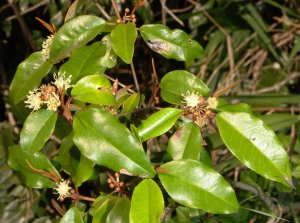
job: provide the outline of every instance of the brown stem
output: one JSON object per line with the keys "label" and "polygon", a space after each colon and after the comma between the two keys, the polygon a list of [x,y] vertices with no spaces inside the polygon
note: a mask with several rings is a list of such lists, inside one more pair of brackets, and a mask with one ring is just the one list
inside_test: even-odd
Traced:
{"label": "brown stem", "polygon": [[157,96],[158,94],[159,87],[159,83],[157,74],[155,66],[154,60],[152,57],[151,64],[152,62],[153,75],[155,80],[154,87],[154,91],[153,96],[155,103],[155,104],[159,104],[159,97]]}
{"label": "brown stem", "polygon": [[123,21],[119,13],[116,5],[114,0],[111,0],[111,2],[115,11],[115,12],[117,16],[120,21]]}
{"label": "brown stem", "polygon": [[94,202],[96,199],[92,197],[89,197],[81,195],[78,193],[73,193],[75,194],[71,194],[70,197],[71,199],[76,201],[80,200],[91,201],[89,202]]}
{"label": "brown stem", "polygon": [[130,19],[131,21],[132,17],[134,14],[137,8],[141,5],[142,5],[143,1],[144,0],[138,0],[138,1],[135,5],[130,15]]}
{"label": "brown stem", "polygon": [[28,160],[26,158],[26,162],[28,166],[29,166],[31,170],[37,173],[50,179],[56,183],[59,183],[60,181],[60,177],[55,174],[50,168],[49,173],[43,170],[40,170],[32,166]]}

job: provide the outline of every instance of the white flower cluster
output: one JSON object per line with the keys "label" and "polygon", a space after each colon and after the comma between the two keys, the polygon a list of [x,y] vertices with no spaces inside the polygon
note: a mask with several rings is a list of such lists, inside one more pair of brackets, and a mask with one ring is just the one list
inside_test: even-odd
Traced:
{"label": "white flower cluster", "polygon": [[207,100],[207,107],[210,109],[217,109],[218,105],[218,102],[216,97],[209,97]]}
{"label": "white flower cluster", "polygon": [[184,100],[183,103],[185,103],[187,107],[195,108],[197,107],[200,102],[201,104],[201,99],[200,95],[194,92],[190,92],[188,90],[186,94],[182,94]]}
{"label": "white flower cluster", "polygon": [[57,191],[55,192],[59,195],[58,199],[64,199],[66,197],[70,196],[70,191],[71,187],[68,185],[68,181],[64,180],[65,181],[62,181],[58,183],[56,188],[53,189]]}
{"label": "white flower cluster", "polygon": [[42,49],[41,53],[44,60],[45,60],[49,59],[50,49],[52,43],[54,38],[54,36],[52,33],[51,35],[47,37],[47,38],[42,44]]}
{"label": "white flower cluster", "polygon": [[26,106],[34,111],[39,110],[43,104],[47,104],[47,110],[57,111],[57,109],[61,104],[59,96],[59,92],[64,91],[69,88],[73,86],[71,84],[70,86],[71,80],[71,75],[67,78],[65,78],[64,74],[57,73],[59,74],[54,74],[54,82],[52,82],[53,85],[50,84],[46,85],[42,85],[38,88],[37,88],[32,91],[30,91],[25,102]]}
{"label": "white flower cluster", "polygon": [[65,78],[65,73],[61,74],[60,73],[56,74],[54,72],[53,78],[54,76],[54,82],[51,83],[56,86],[59,90],[64,90],[64,91],[68,89],[74,85],[70,85],[71,81],[71,79],[72,75],[71,75],[67,78]]}

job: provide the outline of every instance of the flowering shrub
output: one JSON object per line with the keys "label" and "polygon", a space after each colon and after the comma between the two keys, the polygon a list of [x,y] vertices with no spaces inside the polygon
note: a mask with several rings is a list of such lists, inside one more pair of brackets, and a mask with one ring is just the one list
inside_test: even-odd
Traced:
{"label": "flowering shrub", "polygon": [[[105,71],[120,63],[131,64],[135,48],[135,43],[139,35],[151,50],[166,58],[181,61],[200,59],[203,55],[202,46],[181,30],[171,30],[166,25],[152,24],[136,27],[135,7],[128,16],[129,10],[115,22],[108,22],[97,16],[83,15],[70,19],[44,42],[42,51],[34,53],[19,65],[10,88],[10,97],[13,103],[17,104],[25,100],[25,105],[31,112],[27,118],[20,134],[20,144],[9,147],[9,157],[8,162],[11,168],[19,172],[26,185],[33,188],[53,188],[54,197],[61,202],[68,199],[78,202],[92,202],[83,210],[72,204],[60,222],[82,222],[86,221],[101,222],[158,222],[173,218],[168,209],[180,211],[180,207],[192,208],[215,214],[227,214],[239,212],[239,202],[229,180],[223,177],[221,171],[214,168],[204,147],[203,134],[207,125],[216,125],[223,142],[229,150],[242,164],[265,178],[287,187],[292,187],[291,173],[287,154],[274,132],[252,113],[251,108],[245,104],[231,105],[219,99],[217,93],[211,93],[209,87],[197,76],[185,70],[169,71],[160,81],[156,78],[151,112],[141,120],[134,120],[133,115],[146,108],[144,95],[131,89],[106,75]],[[66,129],[58,150],[48,157],[42,149],[50,138],[57,132],[61,132]],[[166,147],[156,153],[146,144],[167,137]],[[92,193],[80,195],[79,190],[82,185],[90,186]],[[44,83],[43,78],[53,73],[53,80]],[[104,178],[106,183],[100,182],[101,188],[92,186]],[[153,61],[153,73],[156,74],[155,65]]]}

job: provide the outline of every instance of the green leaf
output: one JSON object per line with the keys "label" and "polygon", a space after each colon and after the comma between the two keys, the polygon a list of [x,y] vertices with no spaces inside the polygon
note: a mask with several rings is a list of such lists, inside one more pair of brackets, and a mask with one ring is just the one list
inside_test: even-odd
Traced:
{"label": "green leaf", "polygon": [[82,154],[80,152],[77,148],[71,150],[71,160],[70,158],[71,166],[71,170],[70,174],[75,185],[77,187],[81,186],[81,184],[89,179],[93,175],[94,171],[94,162],[87,158]]}
{"label": "green leaf", "polygon": [[73,124],[74,128],[74,141],[77,146],[84,155],[96,163],[110,168],[118,172],[126,174],[140,175],[146,177],[154,177],[155,172],[141,144],[127,128],[115,117],[109,112],[103,109],[88,109],[76,113]]}
{"label": "green leaf", "polygon": [[39,86],[43,77],[47,75],[50,70],[52,66],[52,64],[47,61],[44,60],[41,54],[41,52],[32,53],[29,57],[19,64],[15,75],[10,86],[10,97],[13,101],[16,104],[23,100],[29,92],[30,91]]}
{"label": "green leaf", "polygon": [[238,103],[240,104],[226,104],[218,106],[217,110],[218,112],[221,111],[238,112],[244,112],[252,114],[253,113],[250,106],[248,104],[242,103]]}
{"label": "green leaf", "polygon": [[158,185],[153,180],[149,179],[145,179],[134,189],[131,202],[130,215],[130,223],[160,223],[160,218],[163,212],[164,208],[164,201],[162,193]]}
{"label": "green leaf", "polygon": [[198,93],[203,96],[207,95],[209,93],[209,89],[198,77],[187,71],[181,70],[176,70],[168,73],[163,77],[160,84],[161,92],[161,97],[162,97],[164,101],[174,104],[179,104],[183,102],[184,100],[183,95],[186,95],[193,92]]}
{"label": "green leaf", "polygon": [[200,156],[200,153],[202,149],[202,138],[199,126],[192,122],[188,122],[190,123],[186,123],[175,132],[169,140],[167,149],[168,153],[172,156],[173,160],[188,159],[190,159],[199,160]]}
{"label": "green leaf", "polygon": [[99,42],[96,42],[89,46],[85,46],[74,50],[71,57],[70,57],[68,61],[61,66],[59,71],[60,73],[64,73],[66,77],[72,75],[71,79],[73,84],[74,83],[75,83],[80,79],[86,76],[91,75],[98,73],[102,73],[107,69],[101,65],[101,59],[105,54],[105,46],[103,45]]}
{"label": "green leaf", "polygon": [[218,127],[222,138],[225,144],[232,153],[246,166],[267,178],[281,183],[288,186],[291,179],[291,173],[287,154],[274,132],[259,119],[251,114],[243,112],[220,112],[216,117]]}
{"label": "green leaf", "polygon": [[101,18],[96,16],[90,15],[82,15],[69,20],[68,20],[58,31],[55,35],[53,41],[51,45],[49,59],[51,62],[56,63],[65,58],[69,56],[73,49],[83,46],[98,35],[102,30],[106,22]]}
{"label": "green leaf", "polygon": [[159,177],[168,194],[177,202],[188,207],[201,209],[205,211],[213,213],[226,214],[236,212],[239,206],[234,191],[227,181],[217,172],[200,162],[192,160],[183,160],[179,161],[172,161],[161,166],[163,171],[159,173]]}
{"label": "green leaf", "polygon": [[106,35],[101,41],[102,44],[105,45],[106,51],[104,56],[100,58],[100,62],[101,66],[105,67],[110,68],[114,67],[117,63],[117,55],[114,51],[112,47],[111,39],[110,35]]}
{"label": "green leaf", "polygon": [[95,74],[97,75],[90,75],[85,77],[78,81],[74,87],[73,88],[71,93],[74,98],[78,100],[94,104],[111,105],[115,104],[115,98],[111,91],[110,90],[111,84],[109,80],[105,77],[103,75],[99,75]]}
{"label": "green leaf", "polygon": [[161,135],[169,130],[175,123],[181,114],[183,110],[172,108],[164,108],[148,117],[145,121],[143,121],[141,125],[137,127],[137,130],[141,141],[145,141],[151,138]]}
{"label": "green leaf", "polygon": [[31,166],[37,169],[47,171],[51,170],[59,176],[59,174],[49,161],[45,155],[39,152],[32,153],[23,151],[19,145],[9,147],[9,152],[8,163],[11,168],[19,172],[26,185],[33,188],[51,188],[55,187],[55,183],[49,179],[35,172],[31,169],[26,161],[27,159]]}
{"label": "green leaf", "polygon": [[109,212],[112,208],[115,203],[116,203],[117,197],[115,197],[111,195],[108,195],[104,196],[100,196],[93,202],[92,207],[90,210],[90,213],[93,217],[92,223],[106,222],[105,221]]}
{"label": "green leaf", "polygon": [[81,152],[75,146],[73,140],[73,132],[66,137],[62,140],[62,142],[60,146],[58,155],[54,158],[61,166],[63,170],[71,176],[74,183],[76,187],[78,187],[92,176],[94,172],[94,163],[81,154]]}
{"label": "green leaf", "polygon": [[113,48],[115,52],[125,63],[129,64],[131,63],[134,51],[134,46],[137,36],[136,26],[135,23],[128,23],[124,24],[118,24],[111,32],[111,43]]}
{"label": "green leaf", "polygon": [[179,61],[184,61],[196,59],[200,59],[204,54],[203,49],[200,44],[190,38],[188,34],[181,30],[180,29],[170,30],[167,26],[159,24],[152,24],[148,25],[144,25],[140,27],[140,32],[142,37],[148,46],[154,51],[160,54],[168,59],[175,59]]}
{"label": "green leaf", "polygon": [[141,100],[142,98],[141,94],[137,93],[134,93],[127,98],[125,100],[123,103],[123,107],[122,112],[123,113],[131,112],[132,111],[141,104],[142,104]]}
{"label": "green leaf", "polygon": [[57,112],[42,109],[30,114],[27,118],[20,134],[20,144],[23,150],[25,150],[29,152],[36,152],[40,150],[44,145],[53,133],[57,117]]}
{"label": "green leaf", "polygon": [[119,198],[118,198],[115,204],[112,208],[108,214],[106,221],[106,223],[118,223],[116,222],[125,223],[129,223],[129,219],[130,203],[129,199],[125,197],[121,197]]}
{"label": "green leaf", "polygon": [[78,209],[74,207],[73,207],[68,210],[60,221],[60,223],[84,223],[84,222]]}

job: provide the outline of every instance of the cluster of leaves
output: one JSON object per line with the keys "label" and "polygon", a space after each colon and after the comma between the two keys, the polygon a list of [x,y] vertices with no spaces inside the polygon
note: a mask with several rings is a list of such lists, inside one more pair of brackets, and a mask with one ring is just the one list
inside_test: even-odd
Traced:
{"label": "cluster of leaves", "polygon": [[[43,51],[32,54],[20,64],[10,87],[10,98],[13,104],[20,105],[28,93],[38,87],[46,76],[56,71],[66,77],[71,76],[72,89],[60,93],[60,106],[58,111],[43,109],[30,113],[26,119],[20,134],[19,144],[10,146],[8,150],[8,165],[19,174],[26,185],[33,188],[55,188],[59,182],[69,177],[76,192],[69,193],[65,197],[76,201],[75,205],[68,206],[68,211],[60,211],[64,215],[60,222],[119,222],[181,222],[207,218],[207,222],[223,221],[238,222],[248,220],[249,210],[240,208],[238,200],[246,198],[250,195],[239,194],[238,199],[232,186],[250,191],[251,187],[258,191],[258,196],[265,196],[260,181],[265,183],[264,189],[272,187],[281,192],[289,191],[293,184],[289,161],[286,151],[271,128],[264,123],[268,123],[276,130],[283,128],[278,121],[285,117],[289,126],[298,121],[297,117],[289,115],[284,116],[262,117],[265,122],[255,116],[247,104],[238,104],[232,105],[218,99],[218,106],[209,106],[209,99],[219,97],[218,93],[210,93],[216,86],[216,80],[221,76],[214,75],[208,86],[197,76],[185,70],[175,70],[165,73],[159,83],[157,78],[152,102],[158,102],[157,88],[158,84],[164,109],[153,103],[147,107],[144,102],[147,98],[141,93],[132,91],[129,87],[118,88],[117,79],[112,85],[105,72],[121,63],[130,64],[136,49],[135,44],[137,39],[141,37],[150,49],[165,58],[185,62],[190,71],[204,64],[202,47],[185,32],[178,29],[172,30],[164,25],[143,25],[137,28],[131,16],[119,18],[119,23],[115,20],[107,21],[97,16],[87,15],[76,16],[72,11],[76,6],[77,0],[68,12],[67,21],[55,33],[46,59]],[[216,154],[213,150],[224,145],[231,151],[214,164],[210,154]],[[246,184],[223,178],[234,168],[243,169],[239,178]],[[223,42],[222,37],[215,45],[209,44],[205,50],[218,52],[223,50],[218,48]],[[77,190],[86,186],[95,200],[80,195]],[[262,199],[273,214],[278,214],[267,198]],[[235,215],[206,217],[206,213],[222,214],[239,213]],[[249,3],[245,8],[255,15],[253,6]],[[80,200],[94,200],[90,207]],[[149,111],[146,117],[139,117],[140,112]],[[214,59],[213,63],[220,63],[221,56]],[[218,132],[211,132],[209,126],[217,128]],[[124,196],[112,196],[111,191]],[[252,205],[245,205],[244,208],[253,209]],[[231,85],[236,77],[225,84]],[[111,176],[111,171],[116,172],[115,178]],[[57,147],[50,139],[56,139]],[[204,146],[203,137],[209,145]],[[197,101],[191,104],[189,98]],[[160,148],[155,150],[154,142]],[[176,215],[169,214],[176,209]],[[274,58],[277,50],[272,50]],[[207,8],[211,7],[208,1]]]}

